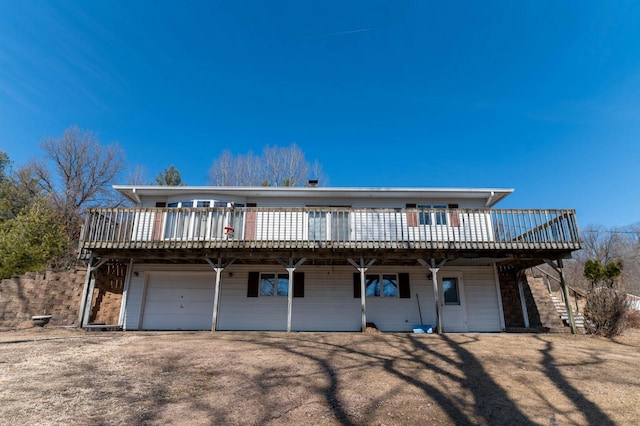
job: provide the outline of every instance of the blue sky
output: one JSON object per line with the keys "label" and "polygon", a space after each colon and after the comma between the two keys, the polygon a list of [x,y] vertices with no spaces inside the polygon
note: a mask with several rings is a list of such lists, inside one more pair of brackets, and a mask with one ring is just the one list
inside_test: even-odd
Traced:
{"label": "blue sky", "polygon": [[31,1],[0,1],[0,146],[18,166],[37,154],[42,137],[58,136],[71,125],[95,131],[103,143],[117,142],[124,148],[129,166],[144,165],[150,178],[173,163],[189,185],[205,185],[211,164],[225,148],[236,154],[259,153],[265,145],[287,146],[295,142],[311,161],[319,160],[331,186],[431,187],[513,187],[517,191],[498,206],[504,208],[577,208],[580,225],[624,226],[640,221],[640,14],[640,2],[551,2],[295,1]]}

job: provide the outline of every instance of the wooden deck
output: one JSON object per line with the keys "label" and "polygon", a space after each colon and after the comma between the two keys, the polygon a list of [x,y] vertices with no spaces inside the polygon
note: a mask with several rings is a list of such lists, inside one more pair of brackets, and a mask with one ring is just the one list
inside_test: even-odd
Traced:
{"label": "wooden deck", "polygon": [[80,240],[80,251],[108,252],[119,251],[191,251],[214,250],[254,251],[293,250],[318,251],[387,250],[395,252],[423,250],[444,252],[467,251],[489,253],[493,251],[507,252],[548,251],[569,252],[580,249],[580,239],[574,210],[430,209],[363,209],[341,208],[101,208],[88,211]]}

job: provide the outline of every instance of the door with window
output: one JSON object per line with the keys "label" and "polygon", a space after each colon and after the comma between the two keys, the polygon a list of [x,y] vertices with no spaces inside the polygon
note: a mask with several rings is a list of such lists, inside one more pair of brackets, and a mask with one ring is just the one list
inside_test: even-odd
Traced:
{"label": "door with window", "polygon": [[329,239],[334,242],[342,242],[350,240],[350,223],[348,211],[310,211],[307,216],[308,218],[308,239],[314,241],[325,241]]}
{"label": "door with window", "polygon": [[467,326],[466,311],[464,299],[464,289],[462,277],[458,274],[443,274],[439,281],[439,292],[441,311],[441,319],[444,332],[464,332],[468,330]]}
{"label": "door with window", "polygon": [[184,201],[168,203],[167,206],[169,209],[165,215],[164,239],[185,240],[188,236],[191,223],[191,213],[187,210],[184,209],[193,207],[193,201],[190,200]]}

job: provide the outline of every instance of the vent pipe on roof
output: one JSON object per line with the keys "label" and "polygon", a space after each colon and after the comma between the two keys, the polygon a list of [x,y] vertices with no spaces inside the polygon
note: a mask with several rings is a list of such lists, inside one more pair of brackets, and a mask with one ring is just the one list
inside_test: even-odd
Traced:
{"label": "vent pipe on roof", "polygon": [[308,186],[311,187],[317,187],[318,185],[318,179],[311,179],[309,180],[308,181]]}

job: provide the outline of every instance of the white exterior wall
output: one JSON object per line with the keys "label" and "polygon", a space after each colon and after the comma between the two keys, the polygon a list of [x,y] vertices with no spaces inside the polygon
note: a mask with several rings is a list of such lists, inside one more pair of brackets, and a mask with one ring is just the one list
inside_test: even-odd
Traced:
{"label": "white exterior wall", "polygon": [[445,278],[450,273],[453,277],[457,272],[462,275],[466,318],[466,331],[475,332],[501,331],[501,326],[499,306],[497,295],[495,278],[492,266],[485,267],[472,267],[442,268],[438,273],[439,279]]}
{"label": "white exterior wall", "polygon": [[462,198],[457,199],[453,198],[416,198],[412,197],[402,198],[390,198],[378,196],[367,197],[366,199],[352,199],[347,195],[342,198],[290,197],[272,197],[258,198],[254,197],[218,196],[214,194],[198,193],[192,194],[187,195],[155,198],[151,197],[144,197],[138,207],[155,207],[157,202],[169,203],[192,200],[210,200],[239,203],[241,204],[256,203],[258,207],[296,207],[319,206],[338,206],[358,208],[405,208],[407,203],[433,205],[445,205],[457,202],[460,208],[475,209],[484,209],[486,200]]}
{"label": "white exterior wall", "polygon": [[131,280],[128,290],[124,318],[123,330],[135,330],[139,329],[142,308],[144,299],[145,281],[145,277],[144,270],[140,267],[143,265],[134,265],[133,272],[130,276]]}
{"label": "white exterior wall", "polygon": [[353,279],[351,274],[354,268],[346,267],[302,267],[298,270],[305,273],[305,298],[293,298],[292,313],[292,329],[296,331],[323,331],[322,326],[326,324],[324,330],[339,331],[357,331],[361,329],[360,300],[353,297]]}
{"label": "white exterior wall", "polygon": [[[359,331],[361,326],[360,298],[353,298],[353,280],[354,268],[345,266],[336,267],[303,265],[295,272],[305,272],[305,298],[293,298],[292,313],[292,330],[297,331]],[[248,275],[250,271],[285,274],[285,270],[276,266],[262,267],[258,265],[231,265],[222,274],[218,326],[218,330],[265,330],[286,331],[287,311],[287,297],[247,297]],[[427,277],[428,271],[425,267],[397,268],[389,266],[378,267],[374,265],[367,273],[376,274],[409,272],[410,278],[410,298],[366,298],[367,322],[374,322],[381,331],[412,331],[414,325],[420,324],[416,293],[419,297],[424,324],[435,325],[435,306],[432,283]],[[501,331],[497,294],[492,266],[482,267],[470,267],[442,268],[438,274],[439,278],[459,274],[464,282],[464,305],[466,324],[464,331]],[[134,330],[142,328],[141,320],[144,316],[145,278],[164,271],[184,271],[184,279],[188,280],[188,271],[206,272],[215,283],[215,272],[207,265],[198,266],[150,265],[137,264],[133,269],[139,275],[132,274],[125,316],[125,330]]]}
{"label": "white exterior wall", "polygon": [[427,279],[427,269],[423,267],[403,268],[386,267],[371,267],[367,273],[376,274],[409,272],[410,278],[410,298],[386,298],[370,297],[366,299],[367,309],[367,322],[373,322],[380,331],[405,331],[409,332],[413,330],[413,326],[421,324],[416,295],[418,293],[423,324],[435,325],[435,310],[432,284]]}
{"label": "white exterior wall", "polygon": [[[222,273],[222,280],[220,288],[220,300],[218,314],[218,330],[259,330],[286,331],[287,325],[287,297],[247,297],[248,279],[248,271],[259,271],[261,268],[241,266],[231,266]],[[261,272],[268,273],[286,273],[284,269],[273,266],[262,268]],[[228,276],[231,271],[232,277]]]}
{"label": "white exterior wall", "polygon": [[303,240],[305,237],[306,213],[302,212],[257,212],[256,219],[256,229],[255,236],[257,240]]}
{"label": "white exterior wall", "polygon": [[138,212],[135,216],[133,231],[134,234],[133,239],[135,241],[147,241],[152,239],[154,225],[155,221],[156,213],[154,212]]}
{"label": "white exterior wall", "polygon": [[[340,240],[363,241],[493,241],[493,231],[490,215],[483,213],[458,214],[458,226],[451,226],[452,219],[448,218],[448,225],[422,225],[418,223],[418,213],[392,212],[372,212],[356,211],[347,215],[340,215],[341,219],[348,217],[349,225],[349,233],[339,233]],[[238,211],[233,218],[227,213],[222,216],[214,216],[210,213],[206,214],[189,214],[181,213],[180,223],[173,223],[168,231],[169,224],[163,219],[159,224],[155,224],[156,212],[137,212],[134,219],[133,241],[150,241],[154,234],[164,237],[168,232],[171,238],[225,238],[224,227],[233,223],[238,238],[243,237],[245,215]],[[300,241],[309,239],[309,214],[305,212],[257,211],[255,217],[255,231],[252,237],[257,240],[293,240]],[[325,222],[323,227],[328,239],[331,235],[331,212],[324,217]],[[415,215],[412,226],[409,226],[410,220],[409,215]],[[162,228],[154,232],[154,226]]]}

